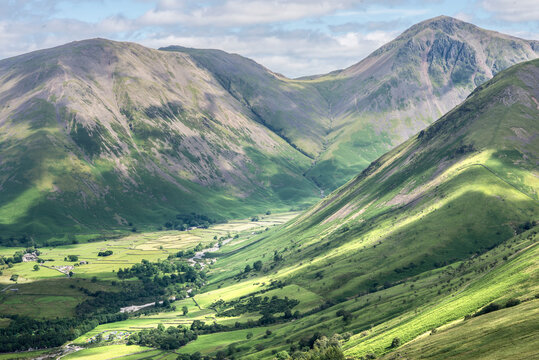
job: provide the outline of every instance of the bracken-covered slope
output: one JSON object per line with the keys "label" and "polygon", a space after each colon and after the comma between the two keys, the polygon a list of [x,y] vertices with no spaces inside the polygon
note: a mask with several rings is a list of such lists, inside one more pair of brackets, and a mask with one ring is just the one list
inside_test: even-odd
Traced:
{"label": "bracken-covered slope", "polygon": [[[356,335],[344,345],[347,354],[359,358],[370,352],[380,355],[389,351],[394,336],[406,342],[425,332],[473,313],[491,301],[515,296],[527,299],[537,293],[537,223],[539,219],[539,59],[512,66],[482,85],[462,104],[404,143],[375,161],[359,175],[287,225],[221,254],[210,283],[219,284],[212,294],[200,295],[200,299],[230,297],[254,285],[281,281],[285,288],[298,287],[305,294],[314,294],[327,303],[312,314],[286,326],[286,335],[280,340],[294,343],[319,331],[329,336],[334,332],[352,331]],[[231,278],[230,273],[241,273],[245,266],[259,260],[263,263],[262,272]],[[347,319],[340,319],[339,310],[348,310]],[[527,351],[534,347],[528,342]]]}
{"label": "bracken-covered slope", "polygon": [[97,229],[162,224],[177,214],[201,213],[214,218],[245,216],[268,208],[289,207],[318,196],[319,190],[301,175],[310,165],[310,160],[270,130],[252,119],[252,115],[207,71],[185,54],[152,50],[135,44],[96,39],[73,43],[0,61],[0,231],[2,235],[36,237],[67,232],[84,232]]}

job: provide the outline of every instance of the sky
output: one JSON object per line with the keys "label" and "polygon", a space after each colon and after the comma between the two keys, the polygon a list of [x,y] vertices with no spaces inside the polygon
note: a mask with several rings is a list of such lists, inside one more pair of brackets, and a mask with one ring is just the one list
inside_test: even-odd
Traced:
{"label": "sky", "polygon": [[0,0],[0,59],[59,45],[72,41],[98,37],[121,41],[133,41],[152,48],[173,45],[200,48],[215,48],[249,57],[273,71],[292,77],[325,73],[354,64],[382,45],[390,41],[415,23],[441,15],[452,16],[485,28],[528,39],[539,40],[539,0],[381,0],[375,1],[331,0],[159,0]]}

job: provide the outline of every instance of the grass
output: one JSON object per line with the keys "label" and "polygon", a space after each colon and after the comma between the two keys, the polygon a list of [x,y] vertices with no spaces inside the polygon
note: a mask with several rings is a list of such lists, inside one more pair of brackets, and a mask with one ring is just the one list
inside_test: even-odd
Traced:
{"label": "grass", "polygon": [[[109,284],[98,283],[94,283],[86,279],[69,279],[64,277],[60,279],[51,278],[32,282],[18,284],[14,284],[7,290],[0,294],[0,314],[23,315],[38,318],[52,318],[68,316],[72,316],[75,306],[88,297],[78,289],[79,285],[92,291],[100,290],[115,291],[115,288]],[[70,288],[73,284],[76,288]]]}
{"label": "grass", "polygon": [[263,335],[266,329],[262,328],[256,328],[254,329],[247,329],[207,335],[202,335],[194,341],[181,348],[178,352],[189,354],[197,352],[204,354],[211,354],[221,350],[226,350],[229,344],[234,344],[240,346],[249,343],[247,335],[251,333],[254,339]]}
{"label": "grass", "polygon": [[47,350],[40,350],[23,352],[13,353],[8,353],[0,354],[0,360],[18,360],[35,359],[36,357],[45,355],[51,353],[55,353],[55,351],[50,349],[45,349]]}
{"label": "grass", "polygon": [[532,300],[517,306],[490,313],[474,318],[449,325],[437,330],[434,334],[422,336],[389,354],[382,358],[387,360],[401,357],[413,359],[471,359],[490,359],[494,360],[509,359],[531,359],[539,356],[537,340],[537,319],[539,315],[539,300]]}
{"label": "grass", "polygon": [[147,353],[153,355],[154,351],[150,348],[134,345],[129,346],[123,345],[106,345],[108,346],[94,347],[85,349],[75,352],[62,358],[67,360],[71,359],[90,360],[102,360],[127,356],[135,354],[139,355],[138,354],[142,355]]}

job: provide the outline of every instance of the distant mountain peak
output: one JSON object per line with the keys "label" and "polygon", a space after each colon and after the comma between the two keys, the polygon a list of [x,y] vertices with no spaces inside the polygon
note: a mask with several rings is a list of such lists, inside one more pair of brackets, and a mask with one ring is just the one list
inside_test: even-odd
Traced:
{"label": "distant mountain peak", "polygon": [[449,16],[442,15],[421,22],[412,26],[403,32],[398,38],[403,38],[412,37],[425,30],[440,31],[449,35],[453,34],[459,30],[464,30],[470,32],[482,31],[482,29],[472,24]]}

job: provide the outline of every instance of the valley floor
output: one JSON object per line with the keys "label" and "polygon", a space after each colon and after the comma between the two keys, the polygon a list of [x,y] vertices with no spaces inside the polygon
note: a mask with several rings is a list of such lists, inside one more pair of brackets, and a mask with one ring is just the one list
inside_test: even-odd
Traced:
{"label": "valley floor", "polygon": [[[35,262],[23,262],[3,267],[0,279],[0,327],[8,327],[11,321],[7,316],[16,314],[45,319],[74,316],[75,306],[90,297],[79,290],[82,286],[91,291],[117,292],[118,270],[140,263],[143,259],[153,262],[161,261],[181,250],[215,246],[216,239],[226,240],[218,250],[205,257],[191,258],[197,268],[207,267],[208,277],[205,285],[186,298],[171,302],[176,310],[144,314],[132,313],[128,319],[99,325],[70,342],[76,351],[67,354],[61,359],[176,359],[181,354],[200,354],[240,359],[271,359],[284,351],[291,354],[315,336],[340,334],[339,341],[345,355],[350,358],[419,359],[511,358],[520,359],[537,357],[539,326],[539,274],[537,234],[534,229],[522,233],[479,256],[416,274],[405,280],[365,293],[335,301],[315,289],[324,282],[323,276],[312,279],[309,285],[291,280],[291,275],[306,264],[279,266],[276,252],[267,251],[265,239],[295,217],[297,212],[260,216],[259,221],[242,220],[184,232],[172,231],[137,234],[115,240],[39,249],[46,266],[34,271]],[[183,325],[189,327],[197,320],[205,324],[217,324],[223,327],[200,334],[197,339],[177,349],[169,350],[126,344],[129,335],[145,329]],[[0,359],[46,358],[47,350],[27,353],[0,354]],[[501,310],[474,317],[469,317],[491,302],[499,303]],[[278,308],[266,317],[264,308],[256,305],[256,297],[267,307],[274,303],[292,311],[288,314]],[[52,268],[73,265],[73,276],[69,277]],[[2,247],[0,254],[9,256],[19,249]],[[275,239],[272,247],[286,246],[287,239]],[[114,254],[99,258],[97,252],[111,250]],[[263,260],[263,267],[256,269],[254,263],[259,258]],[[507,301],[516,299],[517,305],[505,308]],[[67,259],[70,255],[78,256],[77,265]],[[305,260],[305,264],[318,261],[315,257]],[[10,280],[13,274],[19,275],[16,282]]]}

